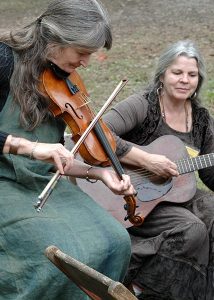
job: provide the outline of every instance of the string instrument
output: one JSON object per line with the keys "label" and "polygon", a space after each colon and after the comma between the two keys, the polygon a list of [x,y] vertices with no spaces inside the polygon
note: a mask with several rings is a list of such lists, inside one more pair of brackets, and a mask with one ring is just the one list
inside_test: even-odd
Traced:
{"label": "string instrument", "polygon": [[[75,71],[70,74],[60,69],[54,64],[52,68],[48,68],[44,71],[42,79],[44,91],[49,97],[52,100],[50,104],[49,109],[56,118],[61,116],[72,133],[72,138],[75,144],[77,142],[87,128],[90,123],[95,116],[89,107],[90,98],[89,97],[83,82],[77,72]],[[79,153],[88,164],[99,165],[106,162],[107,163],[109,159],[98,139],[95,132],[97,127],[101,127],[103,132],[112,148],[115,152],[116,146],[114,137],[108,128],[101,119],[100,119],[94,128],[86,138],[79,148]]]}
{"label": "string instrument", "polygon": [[[52,100],[49,109],[55,117],[59,117],[63,119],[71,130],[73,142],[77,144],[88,128],[94,117],[94,115],[88,104],[90,101],[85,86],[77,72],[75,71],[69,74],[53,64],[51,64],[50,68],[46,69],[42,76],[42,91]],[[110,161],[118,175],[122,180],[122,175],[124,171],[115,153],[116,145],[114,137],[106,125],[99,119],[80,145],[78,149],[80,154],[87,163],[94,165],[99,165]],[[126,218],[130,220],[133,224],[138,225],[142,224],[143,220],[140,216],[135,215],[136,205],[136,200],[134,195],[132,196],[125,196],[127,214]],[[45,189],[39,197],[39,200],[35,206],[39,212],[52,191],[55,184],[58,180],[60,176],[59,172],[52,181]],[[116,91],[114,97],[116,96],[119,91]],[[125,79],[123,83],[124,85],[127,81]]]}
{"label": "string instrument", "polygon": [[[159,138],[147,146],[143,146],[133,145],[149,153],[164,155],[176,163],[179,176],[168,179],[164,179],[144,169],[136,169],[136,167],[125,165],[123,166],[127,174],[130,175],[131,179],[136,191],[138,192],[136,206],[137,204],[137,212],[141,217],[145,219],[159,203],[163,202],[182,203],[189,201],[194,195],[196,191],[196,180],[194,172],[195,171],[209,167],[214,166],[214,153],[192,157],[190,158],[186,148],[181,140],[175,136],[167,135]],[[92,187],[78,178],[77,182],[81,189],[88,193],[94,200],[98,202],[126,227],[133,225],[129,222],[124,222],[124,209],[122,209],[122,205],[120,197],[109,193],[102,183],[95,183]],[[105,194],[105,201],[102,200]]]}

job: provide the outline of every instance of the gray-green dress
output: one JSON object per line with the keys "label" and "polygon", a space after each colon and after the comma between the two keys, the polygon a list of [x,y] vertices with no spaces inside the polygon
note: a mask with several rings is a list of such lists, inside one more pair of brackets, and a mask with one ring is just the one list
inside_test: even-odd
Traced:
{"label": "gray-green dress", "polygon": [[[9,300],[21,300],[56,299],[60,300],[67,299],[79,300],[88,298],[76,287],[56,268],[48,260],[44,255],[45,248],[50,245],[55,245],[63,251],[103,273],[115,280],[122,280],[128,265],[130,256],[130,239],[124,228],[106,212],[76,186],[64,179],[60,180],[42,211],[38,213],[33,206],[36,202],[37,198],[52,176],[49,172],[51,165],[25,157],[12,155],[0,155],[0,162],[0,292],[0,299]],[[32,132],[26,132],[19,125],[19,107],[13,108],[11,96],[9,96],[3,110],[0,114],[0,130],[24,137],[33,141],[55,143],[59,141],[64,132],[64,125],[52,118]]]}

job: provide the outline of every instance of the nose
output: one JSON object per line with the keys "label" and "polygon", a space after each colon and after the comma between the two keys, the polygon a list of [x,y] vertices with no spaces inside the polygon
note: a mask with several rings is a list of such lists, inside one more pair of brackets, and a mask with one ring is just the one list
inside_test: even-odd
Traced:
{"label": "nose", "polygon": [[185,82],[183,83],[188,83],[189,82],[189,78],[188,74],[182,74],[181,79],[180,77],[180,81]]}
{"label": "nose", "polygon": [[86,54],[82,56],[80,60],[80,65],[84,67],[85,68],[88,66],[90,59],[91,54]]}

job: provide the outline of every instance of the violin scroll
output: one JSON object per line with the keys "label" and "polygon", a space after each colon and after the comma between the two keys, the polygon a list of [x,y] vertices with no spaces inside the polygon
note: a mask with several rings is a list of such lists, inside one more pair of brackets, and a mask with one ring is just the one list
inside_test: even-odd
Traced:
{"label": "violin scroll", "polygon": [[144,220],[145,219],[140,216],[135,214],[136,208],[136,201],[135,196],[131,195],[129,196],[125,196],[124,199],[126,201],[126,205],[125,203],[124,208],[127,212],[127,214],[125,218],[124,219],[125,221],[128,220],[135,226],[139,226],[143,224]]}

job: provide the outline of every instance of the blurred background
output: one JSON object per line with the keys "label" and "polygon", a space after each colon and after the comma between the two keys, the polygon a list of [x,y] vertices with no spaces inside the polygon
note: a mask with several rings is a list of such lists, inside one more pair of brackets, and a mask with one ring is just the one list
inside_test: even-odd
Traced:
{"label": "blurred background", "polygon": [[[130,81],[123,89],[118,96],[115,102],[119,101],[136,91],[144,88],[150,80],[158,58],[163,49],[169,44],[181,39],[190,39],[196,42],[205,58],[207,69],[207,79],[202,94],[202,100],[211,111],[214,114],[214,32],[214,19],[213,15],[214,7],[214,0],[173,0],[102,0],[103,4],[107,7],[111,17],[113,32],[113,48],[109,51],[101,51],[93,55],[90,66],[86,69],[78,70],[83,78],[92,100],[92,104],[96,112],[107,99],[121,79],[126,78]],[[12,29],[27,23],[40,14],[50,1],[48,0],[0,0],[0,32]]]}

